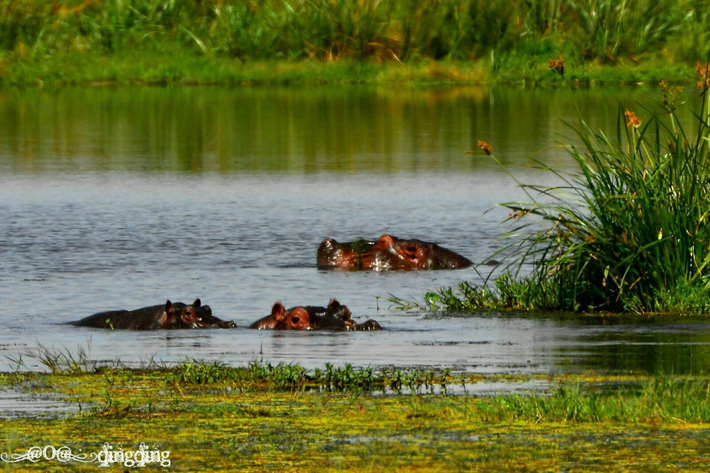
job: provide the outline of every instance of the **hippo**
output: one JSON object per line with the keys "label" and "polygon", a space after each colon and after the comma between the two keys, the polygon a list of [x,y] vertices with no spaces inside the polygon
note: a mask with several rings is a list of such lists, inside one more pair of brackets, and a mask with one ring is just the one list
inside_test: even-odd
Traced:
{"label": "hippo", "polygon": [[455,269],[469,267],[474,263],[462,256],[435,243],[431,243],[416,239],[401,239],[385,234],[380,237],[377,241],[359,240],[353,242],[339,243],[335,239],[328,238],[322,241],[317,252],[317,269],[372,270],[378,271],[393,270],[402,270]]}
{"label": "hippo", "polygon": [[235,328],[236,324],[231,321],[225,321],[213,316],[210,306],[201,306],[201,301],[198,297],[190,306],[180,302],[173,303],[169,300],[163,305],[150,306],[134,310],[120,310],[101,312],[70,323],[76,326],[114,329],[145,330],[201,328]]}
{"label": "hippo", "polygon": [[[351,324],[351,313],[347,306],[341,304],[335,299],[331,299],[327,307],[313,306],[304,306],[303,308],[312,315],[318,317],[334,317],[344,321],[347,324]],[[272,314],[262,318],[251,324],[248,328],[257,329],[274,329],[278,322],[272,311]]]}
{"label": "hippo", "polygon": [[327,308],[311,306],[298,306],[287,310],[279,301],[272,308],[271,315],[254,322],[249,328],[260,329],[287,330],[317,330],[352,331],[381,330],[381,325],[372,319],[360,324],[351,320],[351,314],[347,307],[339,304],[338,300],[331,300]]}

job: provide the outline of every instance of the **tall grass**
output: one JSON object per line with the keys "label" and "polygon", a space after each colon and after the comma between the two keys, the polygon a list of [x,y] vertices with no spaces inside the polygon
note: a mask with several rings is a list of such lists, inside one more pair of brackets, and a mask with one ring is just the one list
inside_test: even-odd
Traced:
{"label": "tall grass", "polygon": [[22,58],[40,58],[57,53],[108,54],[145,49],[243,59],[306,59],[332,60],[344,58],[403,61],[418,57],[460,59],[493,58],[493,62],[508,55],[528,56],[561,53],[578,59],[614,62],[628,58],[638,60],[642,55],[661,51],[684,61],[698,61],[710,30],[710,18],[706,3],[698,0],[477,0],[268,0],[258,2],[251,0],[105,0],[71,0],[60,2],[52,0],[0,0],[0,52]]}
{"label": "tall grass", "polygon": [[[510,219],[517,224],[512,233],[517,234],[542,220],[544,228],[522,236],[516,251],[518,262],[534,261],[535,267],[530,284],[537,292],[554,294],[557,308],[567,310],[604,310],[640,312],[681,310],[695,312],[709,312],[710,274],[710,128],[708,118],[707,81],[700,84],[703,89],[693,131],[685,130],[676,119],[676,108],[680,90],[662,84],[667,119],[651,113],[643,121],[632,111],[619,108],[617,128],[613,138],[602,132],[594,132],[583,122],[574,129],[581,146],[569,146],[570,153],[579,166],[577,174],[569,175],[541,166],[559,177],[563,183],[553,188],[521,184],[533,200],[504,204],[511,210]],[[698,73],[704,80],[708,68],[699,66]]]}
{"label": "tall grass", "polygon": [[[554,187],[524,184],[511,175],[531,200],[505,203],[512,228],[505,236],[514,241],[498,253],[508,254],[507,271],[490,284],[480,287],[464,281],[455,288],[444,288],[425,294],[424,303],[410,302],[391,296],[390,301],[399,309],[445,309],[459,311],[500,309],[632,312],[638,313],[710,314],[710,105],[707,94],[710,84],[710,62],[697,66],[700,94],[687,94],[698,107],[691,131],[682,127],[675,114],[683,90],[661,81],[663,116],[646,109],[647,118],[639,118],[635,112],[619,107],[616,129],[612,136],[600,131],[593,131],[583,120],[573,129],[577,144],[567,146],[579,169],[573,173],[563,173],[537,162],[539,168],[555,175],[560,183]],[[509,173],[508,169],[496,158],[489,144],[481,141],[479,147]],[[533,272],[519,279],[525,263],[532,263]]]}
{"label": "tall grass", "polygon": [[686,12],[676,1],[666,0],[650,2],[635,0],[610,1],[606,0],[580,0],[570,3],[571,11],[576,17],[581,33],[579,46],[584,56],[608,61],[616,61],[621,58],[628,57],[633,58],[644,53],[657,50],[667,44],[672,35],[680,30]]}

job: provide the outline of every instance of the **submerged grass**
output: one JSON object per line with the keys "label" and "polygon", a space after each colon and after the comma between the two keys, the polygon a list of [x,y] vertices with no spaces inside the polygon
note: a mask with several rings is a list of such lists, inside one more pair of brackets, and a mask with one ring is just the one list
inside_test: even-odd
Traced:
{"label": "submerged grass", "polygon": [[[536,161],[536,166],[554,175],[561,184],[554,186],[528,185],[515,180],[531,200],[501,204],[510,210],[509,219],[513,226],[506,236],[514,241],[504,250],[512,254],[508,268],[518,272],[503,274],[491,288],[462,283],[457,290],[446,288],[427,294],[421,307],[437,309],[442,306],[450,310],[523,309],[649,313],[710,314],[710,115],[708,107],[708,66],[698,65],[696,71],[701,92],[693,130],[684,129],[675,116],[681,89],[661,82],[665,117],[649,112],[643,120],[632,111],[619,107],[617,126],[613,136],[594,131],[583,121],[574,130],[577,144],[567,146],[579,169],[576,173],[563,173]],[[524,264],[532,262],[532,274],[521,279],[515,278]],[[495,156],[489,143],[479,142],[480,147],[510,173]],[[396,305],[406,309],[407,303],[394,299]]]}
{"label": "submerged grass", "polygon": [[[59,418],[22,418],[0,419],[0,444],[4,453],[24,453],[30,446],[68,446],[75,453],[99,452],[105,443],[127,450],[137,450],[142,441],[152,450],[170,451],[171,468],[179,471],[290,468],[326,471],[338,469],[399,470],[513,470],[626,468],[630,469],[702,467],[710,453],[706,441],[710,428],[710,379],[699,377],[545,376],[551,386],[548,392],[524,395],[504,394],[487,397],[418,393],[375,396],[345,389],[303,390],[316,371],[338,377],[331,366],[312,372],[294,364],[285,369],[254,363],[240,369],[188,360],[174,367],[146,369],[106,368],[95,372],[54,374],[24,373],[19,385],[14,373],[0,374],[0,389],[9,384],[38,394],[51,392],[72,403],[84,406],[80,412]],[[53,470],[61,466],[57,461],[42,460],[31,465],[33,470]],[[340,378],[368,378],[368,370],[348,368]],[[479,376],[478,381],[519,381],[518,376]],[[432,381],[436,384],[452,374],[437,373]],[[423,379],[430,375],[424,372],[409,372]],[[279,379],[280,375],[291,378],[285,386]],[[62,466],[83,467],[74,462]],[[282,372],[272,378],[269,372]]]}
{"label": "submerged grass", "polygon": [[[580,81],[653,79],[654,73],[661,66],[666,78],[690,79],[671,65],[693,63],[702,58],[710,29],[710,16],[704,3],[693,0],[627,0],[621,3],[610,0],[503,0],[492,2],[481,0],[338,0],[271,0],[256,2],[245,0],[112,0],[106,1],[0,0],[0,83],[23,85],[41,82],[136,81],[155,83],[237,83],[247,81],[282,82],[293,81],[354,80],[339,67],[335,77],[327,64],[340,62],[370,65],[360,79],[368,82],[390,80],[452,82],[493,80],[533,83],[556,80],[545,66],[549,57],[566,57],[565,77]],[[270,71],[276,61],[299,73],[285,77],[278,70]],[[433,67],[426,61],[445,61],[443,67]],[[477,63],[476,74],[470,74],[470,61]],[[261,67],[275,75],[255,72]],[[100,65],[109,62],[109,71]]]}

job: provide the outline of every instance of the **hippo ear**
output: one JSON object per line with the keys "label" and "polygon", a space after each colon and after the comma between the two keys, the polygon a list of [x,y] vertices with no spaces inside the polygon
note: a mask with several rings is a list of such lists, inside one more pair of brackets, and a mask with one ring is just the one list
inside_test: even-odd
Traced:
{"label": "hippo ear", "polygon": [[352,312],[345,306],[342,306],[343,310],[343,312],[341,316],[339,317],[347,323],[351,321]]}
{"label": "hippo ear", "polygon": [[390,248],[395,246],[395,238],[390,235],[386,234],[381,236],[378,240],[375,245],[377,248],[382,249]]}
{"label": "hippo ear", "polygon": [[285,308],[282,303],[278,302],[272,307],[271,316],[276,322],[280,322],[284,320],[287,316],[287,312]]}
{"label": "hippo ear", "polygon": [[329,300],[328,309],[333,310],[337,310],[341,305],[338,300],[334,299]]}
{"label": "hippo ear", "polygon": [[201,305],[201,301],[198,297],[193,303],[192,305],[196,308],[199,308]]}
{"label": "hippo ear", "polygon": [[166,313],[170,312],[173,306],[170,300],[167,300],[165,306],[165,311]]}

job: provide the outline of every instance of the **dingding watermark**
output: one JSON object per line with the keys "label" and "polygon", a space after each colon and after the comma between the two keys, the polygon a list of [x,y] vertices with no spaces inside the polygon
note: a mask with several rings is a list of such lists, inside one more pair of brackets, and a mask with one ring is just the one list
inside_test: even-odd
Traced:
{"label": "dingding watermark", "polygon": [[169,458],[170,451],[152,450],[143,443],[140,444],[138,450],[124,450],[121,446],[115,449],[112,445],[105,443],[99,452],[74,454],[69,446],[55,447],[50,445],[43,448],[37,446],[29,448],[26,452],[9,454],[0,452],[0,460],[9,463],[15,463],[24,461],[37,462],[44,460],[49,461],[91,463],[97,463],[99,467],[107,467],[113,464],[121,464],[126,467],[144,467],[151,464],[158,464],[163,467],[168,467],[172,464]]}

